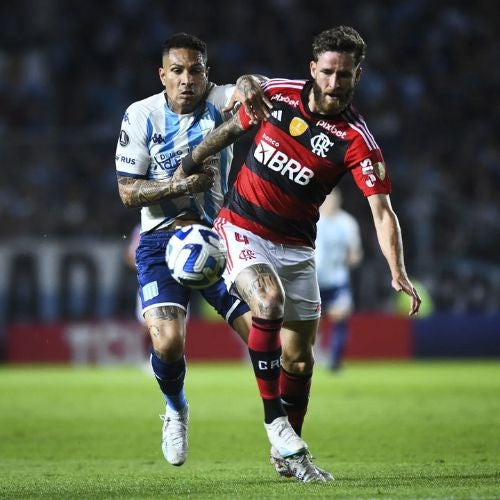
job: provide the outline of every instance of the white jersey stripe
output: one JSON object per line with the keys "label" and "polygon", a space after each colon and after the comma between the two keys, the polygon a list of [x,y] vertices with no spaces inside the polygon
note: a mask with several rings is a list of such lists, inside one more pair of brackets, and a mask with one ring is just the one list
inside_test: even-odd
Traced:
{"label": "white jersey stripe", "polygon": [[304,85],[307,80],[296,80],[274,79],[270,79],[265,82],[262,86],[263,90],[273,89],[278,86],[286,88],[301,89]]}
{"label": "white jersey stripe", "polygon": [[347,110],[343,113],[347,123],[350,127],[358,132],[362,137],[370,150],[379,149],[379,148],[372,135],[369,131],[366,125],[363,121],[356,120],[355,115],[349,110]]}

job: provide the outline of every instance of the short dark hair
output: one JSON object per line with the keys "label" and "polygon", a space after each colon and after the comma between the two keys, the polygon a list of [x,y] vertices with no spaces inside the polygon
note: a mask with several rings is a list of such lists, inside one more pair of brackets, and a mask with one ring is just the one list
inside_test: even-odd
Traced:
{"label": "short dark hair", "polygon": [[347,26],[338,26],[324,31],[319,34],[313,39],[312,50],[314,61],[317,61],[321,54],[328,51],[345,52],[353,53],[356,65],[362,62],[366,54],[367,45],[359,34],[354,28]]}
{"label": "short dark hair", "polygon": [[193,35],[185,33],[176,33],[168,38],[163,44],[162,53],[162,57],[169,53],[170,50],[174,48],[183,48],[192,49],[200,52],[203,57],[204,62],[207,63],[207,47],[205,42]]}

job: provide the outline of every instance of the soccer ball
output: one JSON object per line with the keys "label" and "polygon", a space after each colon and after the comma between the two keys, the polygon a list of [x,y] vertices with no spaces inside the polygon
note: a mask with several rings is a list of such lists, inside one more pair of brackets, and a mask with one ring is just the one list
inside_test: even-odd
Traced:
{"label": "soccer ball", "polygon": [[217,233],[213,229],[197,224],[179,228],[169,240],[166,251],[166,263],[174,279],[182,285],[198,289],[207,287],[219,280],[226,266],[226,249]]}

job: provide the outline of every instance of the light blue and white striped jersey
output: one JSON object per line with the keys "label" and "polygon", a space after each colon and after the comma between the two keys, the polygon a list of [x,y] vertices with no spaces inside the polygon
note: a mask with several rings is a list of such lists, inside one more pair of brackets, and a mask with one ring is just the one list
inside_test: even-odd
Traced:
{"label": "light blue and white striped jersey", "polygon": [[[171,111],[167,104],[164,91],[132,104],[128,107],[123,118],[115,156],[116,170],[119,175],[151,180],[161,180],[170,178],[180,164],[180,160],[200,143],[209,132],[231,117],[231,113],[222,112],[234,91],[234,85],[218,86],[210,83],[211,88],[207,97],[192,113],[180,115]],[[168,200],[141,209],[141,232],[167,226],[177,216],[192,213],[212,224],[221,206],[226,192],[230,166],[233,156],[232,146],[223,150],[217,155],[220,165],[213,185],[210,191],[183,196]]]}
{"label": "light blue and white striped jersey", "polygon": [[345,211],[340,209],[333,215],[327,215],[321,214],[317,226],[316,250],[315,250],[318,281],[320,288],[339,287],[350,284],[350,268],[348,264],[348,256],[350,252],[357,252],[361,251],[361,240],[359,224],[353,216]]}

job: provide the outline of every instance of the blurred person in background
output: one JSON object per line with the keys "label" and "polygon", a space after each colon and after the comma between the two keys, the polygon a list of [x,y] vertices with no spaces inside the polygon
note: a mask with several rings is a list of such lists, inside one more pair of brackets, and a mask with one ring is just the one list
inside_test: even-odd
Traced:
{"label": "blurred person in background", "polygon": [[[194,36],[180,32],[170,37],[164,44],[159,75],[164,91],[129,105],[123,117],[115,157],[120,198],[127,208],[141,208],[141,235],[135,258],[142,310],[152,342],[151,366],[166,403],[162,432],[162,450],[166,460],[173,465],[180,466],[186,461],[188,449],[187,431],[189,410],[184,391],[186,364],[184,353],[186,329],[186,313],[192,290],[179,284],[171,276],[165,262],[166,245],[177,228],[195,223],[211,226],[222,203],[227,184],[232,157],[232,148],[228,148],[212,159],[217,168],[180,179],[175,174],[181,159],[215,127],[231,117],[237,100],[245,106],[255,119],[267,116],[267,106],[256,77],[245,76],[238,79],[237,85],[216,85],[208,80],[207,54],[206,43]],[[223,280],[219,280],[216,284],[200,291],[202,295],[239,334],[245,341],[249,330],[248,305],[229,293]]]}
{"label": "blurred person in background", "polygon": [[[140,242],[140,237],[141,225],[137,224],[132,230],[129,235],[127,245],[126,245],[124,258],[126,263],[131,270],[137,271],[136,260],[136,252]],[[137,295],[135,313],[136,318],[141,325],[145,325],[145,321],[144,317],[142,313],[142,304],[140,294],[138,291]]]}
{"label": "blurred person in background", "polygon": [[[347,172],[351,172],[357,186],[368,200],[380,246],[390,268],[392,288],[407,294],[411,299],[410,315],[418,314],[420,299],[406,272],[400,226],[390,200],[391,185],[381,151],[362,117],[351,104],[361,73],[367,46],[357,31],[348,26],[339,26],[316,35],[313,41],[313,59],[310,63],[311,80],[269,79],[261,86],[273,106],[270,118],[261,122],[247,156],[214,224],[229,250],[225,277],[251,308],[252,324],[248,339],[249,352],[264,407],[264,421],[271,448],[271,461],[279,475],[295,477],[301,481],[332,481],[333,476],[314,465],[306,444],[300,436],[308,404],[314,363],[313,348],[320,319],[320,297],[315,265],[314,248],[319,208],[326,196]],[[181,163],[184,176],[204,169],[203,162],[244,134],[254,124],[243,106],[235,116],[208,135]],[[288,444],[279,449],[274,445],[275,436],[286,433]],[[288,432],[288,421],[296,434]]]}
{"label": "blurred person in background", "polygon": [[353,310],[353,298],[350,275],[351,269],[359,265],[363,257],[363,252],[359,224],[353,216],[341,208],[342,200],[342,195],[339,189],[335,188],[326,198],[320,208],[320,216],[317,226],[316,249],[316,265],[322,306],[322,314],[332,322],[330,340],[330,360],[329,365],[332,370],[338,370],[342,363],[347,337],[348,319],[351,315]]}

